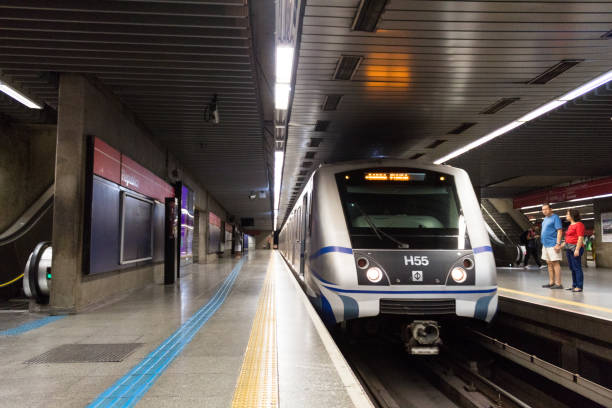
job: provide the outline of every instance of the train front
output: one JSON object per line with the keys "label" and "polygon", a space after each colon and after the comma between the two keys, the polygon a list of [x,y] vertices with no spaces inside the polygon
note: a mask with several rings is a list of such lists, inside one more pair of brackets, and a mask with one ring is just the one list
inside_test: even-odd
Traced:
{"label": "train front", "polygon": [[[439,319],[463,317],[490,321],[497,310],[497,290],[494,258],[480,209],[467,174],[462,170],[444,166],[429,166],[429,170],[400,167],[385,167],[350,169],[333,174],[346,226],[350,248],[337,247],[327,259],[328,267],[318,264],[319,269],[332,272],[318,285],[336,321],[382,315],[392,316],[406,323],[402,333],[411,352],[432,353],[438,350]],[[355,271],[351,278],[347,271]],[[342,239],[338,234],[334,234],[335,239]]]}

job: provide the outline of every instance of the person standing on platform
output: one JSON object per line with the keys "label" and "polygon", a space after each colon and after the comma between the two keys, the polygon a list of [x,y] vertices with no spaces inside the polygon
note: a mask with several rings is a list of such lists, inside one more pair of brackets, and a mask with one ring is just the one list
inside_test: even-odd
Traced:
{"label": "person standing on platform", "polygon": [[584,242],[585,226],[580,220],[580,214],[578,210],[574,209],[567,210],[566,219],[570,223],[565,236],[565,246],[568,263],[572,273],[572,287],[567,289],[576,292],[583,292],[583,272],[582,268],[581,257],[584,251]]}
{"label": "person standing on platform", "polygon": [[524,234],[524,244],[526,248],[526,252],[524,260],[524,268],[527,268],[530,256],[533,256],[534,260],[538,267],[542,266],[540,261],[538,257],[537,250],[536,241],[537,237],[536,232],[534,227],[532,225]]}
{"label": "person standing on platform", "polygon": [[542,211],[544,218],[541,228],[542,257],[547,263],[549,275],[549,283],[541,286],[545,288],[556,289],[562,289],[561,280],[561,267],[560,263],[562,258],[561,251],[561,241],[563,232],[562,227],[562,223],[559,216],[554,213],[549,204],[543,204]]}

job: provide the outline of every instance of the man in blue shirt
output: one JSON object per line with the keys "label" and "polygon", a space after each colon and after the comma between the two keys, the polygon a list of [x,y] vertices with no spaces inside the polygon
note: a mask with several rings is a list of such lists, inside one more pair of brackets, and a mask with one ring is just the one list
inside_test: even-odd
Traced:
{"label": "man in blue shirt", "polygon": [[558,215],[554,214],[549,204],[542,205],[542,212],[545,217],[542,223],[541,230],[542,254],[542,259],[547,262],[549,274],[549,283],[542,287],[553,289],[562,289],[561,280],[561,267],[560,262],[562,258],[561,251],[562,227],[562,223]]}

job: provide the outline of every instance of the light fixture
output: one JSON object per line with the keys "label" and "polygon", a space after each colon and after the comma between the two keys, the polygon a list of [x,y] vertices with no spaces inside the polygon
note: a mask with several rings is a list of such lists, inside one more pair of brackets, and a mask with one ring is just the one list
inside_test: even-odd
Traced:
{"label": "light fixture", "polygon": [[257,198],[257,194],[255,192],[251,192],[249,195],[249,199],[251,200],[255,200]]}
{"label": "light fixture", "polygon": [[[574,206],[564,207],[553,209],[552,210],[553,212],[556,211],[571,209],[578,208],[586,207],[591,206],[591,204],[587,204],[585,205],[580,205]],[[530,212],[526,212],[524,213],[525,215],[532,214],[537,214],[541,212],[542,211],[534,211]]]}
{"label": "light fixture", "polygon": [[562,105],[567,102],[576,98],[612,80],[612,70],[603,74],[565,94],[558,98],[543,105],[512,122],[446,155],[435,161],[434,164],[441,164],[481,145],[512,130],[517,127],[542,115]]}
{"label": "light fixture", "polygon": [[451,272],[451,278],[457,283],[461,283],[465,282],[467,278],[467,274],[464,268],[460,267],[454,267]]}
{"label": "light fixture", "polygon": [[376,267],[372,267],[367,270],[366,275],[367,279],[371,282],[373,283],[377,283],[381,281],[383,277],[383,274],[380,268]]}
{"label": "light fixture", "polygon": [[0,91],[4,93],[14,99],[31,109],[42,109],[42,107],[15,89],[3,82],[0,82]]}
{"label": "light fixture", "polygon": [[534,205],[526,206],[520,208],[520,210],[528,209],[533,208],[540,207],[544,204],[538,204]]}
{"label": "light fixture", "polygon": [[275,225],[276,230],[276,221],[279,207],[282,176],[283,163],[284,159],[284,151],[275,151],[274,176],[274,197]]}
{"label": "light fixture", "polygon": [[291,91],[290,84],[285,84],[277,83],[275,86],[275,108],[278,110],[286,110],[288,109],[290,89]]}
{"label": "light fixture", "polygon": [[587,200],[603,198],[610,197],[612,196],[612,193],[608,193],[610,194],[605,194],[588,197],[583,198],[579,198],[570,200],[567,201],[569,202],[574,202]]}
{"label": "light fixture", "polygon": [[291,78],[293,69],[294,49],[293,47],[285,45],[281,45],[276,47],[276,83],[283,83],[288,84],[291,82]]}

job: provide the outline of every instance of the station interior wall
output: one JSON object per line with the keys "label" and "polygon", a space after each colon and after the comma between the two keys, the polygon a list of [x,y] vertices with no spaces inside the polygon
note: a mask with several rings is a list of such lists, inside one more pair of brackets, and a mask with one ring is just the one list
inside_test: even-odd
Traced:
{"label": "station interior wall", "polygon": [[[56,184],[54,210],[53,255],[53,266],[54,276],[52,285],[50,307],[58,312],[77,312],[95,304],[102,303],[154,282],[163,283],[163,263],[152,264],[90,276],[82,275],[82,252],[85,191],[86,137],[90,135],[99,137],[163,179],[169,180],[174,170],[178,170],[183,182],[195,192],[196,200],[195,207],[199,212],[212,211],[225,219],[228,213],[163,146],[157,142],[148,130],[115,95],[96,79],[74,74],[62,74],[60,78],[55,175]],[[194,254],[201,263],[206,254],[199,251],[202,242],[206,241],[206,228],[200,228]]]}
{"label": "station interior wall", "polygon": [[612,268],[612,242],[602,242],[601,213],[612,212],[612,198],[607,198],[605,199],[599,199],[594,201],[594,229],[595,239],[596,267]]}
{"label": "station interior wall", "polygon": [[4,122],[0,124],[0,187],[0,232],[12,225],[40,196],[52,184],[54,179],[55,159],[56,125],[27,125]]}

